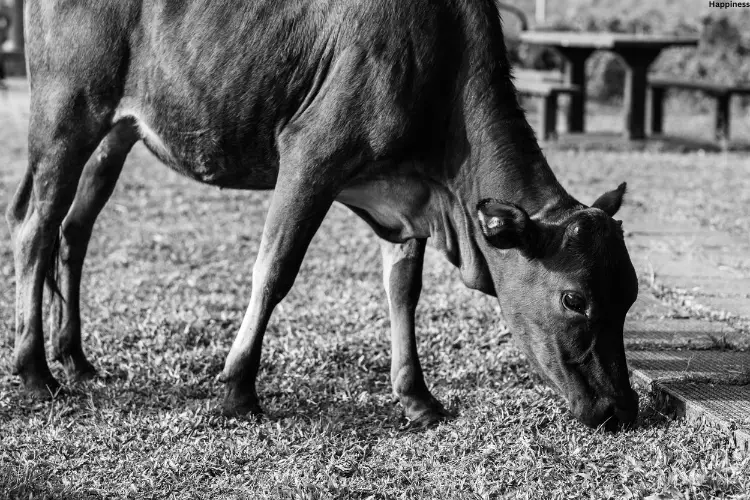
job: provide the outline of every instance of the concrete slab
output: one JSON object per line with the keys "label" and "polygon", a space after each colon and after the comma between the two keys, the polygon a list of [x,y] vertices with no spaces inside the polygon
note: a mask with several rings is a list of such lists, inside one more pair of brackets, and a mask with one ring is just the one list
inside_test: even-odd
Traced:
{"label": "concrete slab", "polygon": [[725,279],[731,279],[737,277],[736,273],[721,269],[702,259],[692,256],[681,256],[669,253],[655,252],[649,252],[641,257],[641,262],[645,262],[649,265],[657,280],[662,276],[687,277],[687,278],[702,277]]}
{"label": "concrete slab", "polygon": [[690,234],[696,230],[696,226],[685,222],[668,224],[662,221],[656,220],[634,220],[627,223],[625,234],[627,236],[634,235],[632,236],[644,235],[648,236],[679,235]]}
{"label": "concrete slab", "polygon": [[739,277],[699,276],[673,276],[660,274],[657,279],[658,284],[674,289],[680,289],[692,294],[704,296],[731,297],[738,297],[750,299],[750,278]]}
{"label": "concrete slab", "polygon": [[706,229],[680,227],[672,228],[662,226],[647,224],[639,226],[630,224],[627,229],[629,238],[640,239],[653,240],[661,242],[666,242],[671,246],[675,248],[680,248],[688,246],[709,249],[715,249],[731,248],[736,246],[740,243],[735,237],[728,233]]}
{"label": "concrete slab", "polygon": [[650,349],[657,348],[668,349],[687,348],[705,350],[712,349],[733,348],[737,349],[750,347],[750,335],[745,335],[724,323],[703,321],[695,319],[657,319],[643,320],[627,318],[625,324],[624,338],[626,349]]}
{"label": "concrete slab", "polygon": [[745,244],[743,245],[738,244],[729,248],[723,249],[719,252],[712,252],[708,253],[707,258],[710,262],[718,267],[718,268],[732,272],[742,272],[746,277],[750,277],[750,245]]}
{"label": "concrete slab", "polygon": [[667,383],[687,382],[716,383],[741,385],[750,383],[750,352],[724,351],[679,351],[675,350],[653,351],[635,351],[631,350],[626,353],[633,380],[640,385],[650,385],[656,382]]}
{"label": "concrete slab", "polygon": [[675,308],[668,306],[655,297],[649,291],[641,289],[639,292],[638,298],[628,312],[628,319],[633,320],[642,320],[669,317],[675,314]]}
{"label": "concrete slab", "polygon": [[725,311],[731,314],[745,318],[750,318],[750,299],[742,297],[722,297],[696,296],[688,301],[693,305],[700,305],[716,312]]}
{"label": "concrete slab", "polygon": [[750,385],[736,385],[685,383],[664,384],[658,383],[653,386],[656,403],[660,410],[679,418],[686,418],[692,421],[703,421],[723,429],[731,435],[734,445],[741,450],[750,451]]}

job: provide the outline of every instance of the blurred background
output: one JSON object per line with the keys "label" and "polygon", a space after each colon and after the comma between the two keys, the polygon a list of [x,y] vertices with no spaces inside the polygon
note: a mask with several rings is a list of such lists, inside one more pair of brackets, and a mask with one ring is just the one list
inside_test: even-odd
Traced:
{"label": "blurred background", "polygon": [[[519,9],[525,16],[531,30],[563,30],[587,32],[613,32],[686,36],[700,36],[699,48],[672,48],[663,52],[651,68],[653,73],[693,80],[726,84],[750,83],[750,20],[750,9],[727,9],[709,8],[709,0],[627,0],[503,0],[505,4]],[[622,100],[625,68],[621,60],[611,52],[597,51],[587,62],[588,98],[594,101],[616,104]],[[520,43],[517,36],[521,29],[520,18],[506,11],[503,15],[507,42],[513,60],[518,66],[536,69],[562,69],[563,62],[554,50]],[[709,111],[713,102],[700,93],[682,92],[680,104],[689,105],[695,111]],[[746,108],[750,103],[750,98],[736,99]]]}
{"label": "blurred background", "polygon": [[[727,9],[709,8],[709,0],[630,0],[626,2],[619,0],[503,0],[503,4],[519,11],[520,16],[503,9],[506,38],[513,62],[520,67],[541,70],[563,70],[563,60],[554,49],[520,43],[518,36],[525,22],[530,30],[545,31],[611,32],[699,36],[700,42],[697,50],[691,47],[666,49],[651,68],[652,73],[692,80],[726,84],[750,83],[750,13],[750,9]],[[588,98],[594,102],[617,105],[622,101],[625,72],[625,66],[616,54],[598,50],[587,63]],[[21,12],[22,0],[0,0],[0,46],[6,54],[4,66],[7,76],[22,75],[24,71],[23,59],[16,55],[22,47],[22,25],[13,21]],[[682,110],[686,104],[693,111],[710,111],[713,102],[701,93],[685,91],[678,93],[678,103]],[[736,99],[745,110],[750,104],[750,97],[740,97]],[[9,21],[10,27],[3,27]]]}

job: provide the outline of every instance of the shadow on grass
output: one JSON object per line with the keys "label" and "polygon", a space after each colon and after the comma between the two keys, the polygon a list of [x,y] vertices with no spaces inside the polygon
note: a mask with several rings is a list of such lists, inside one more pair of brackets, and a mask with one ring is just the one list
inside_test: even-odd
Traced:
{"label": "shadow on grass", "polygon": [[[311,374],[297,366],[294,377],[285,374],[293,369],[282,364],[271,367],[263,367],[259,394],[264,412],[259,421],[282,423],[286,421],[291,425],[332,425],[342,432],[354,431],[361,437],[371,435],[373,440],[385,432],[403,431],[418,432],[422,429],[406,429],[402,408],[391,396],[386,357],[376,356],[379,361],[368,362],[358,368],[345,363],[325,365]],[[24,393],[18,383],[13,389],[18,395],[9,411],[0,411],[0,423],[20,418],[26,419],[33,415],[57,414],[58,418],[69,420],[86,417],[96,418],[97,413],[114,409],[118,412],[157,416],[166,413],[187,413],[209,418],[211,426],[232,427],[231,419],[222,416],[220,409],[224,394],[224,386],[215,382],[213,371],[219,372],[223,357],[219,355],[210,364],[209,373],[196,377],[193,382],[142,378],[142,373],[132,378],[123,370],[114,370],[102,379],[67,385],[65,394],[50,402],[41,402]],[[510,361],[495,367],[488,367],[480,376],[475,371],[440,369],[441,374],[450,373],[450,379],[440,378],[435,392],[452,416],[447,422],[462,418],[462,413],[476,403],[472,394],[477,389],[499,391],[530,391],[536,386],[546,385],[539,376],[528,369],[523,361]],[[638,429],[665,425],[670,419],[642,400],[642,409],[638,422]],[[567,406],[562,397],[529,393],[529,398],[549,399],[548,405]],[[575,419],[568,413],[571,423]],[[249,422],[258,421],[251,416]]]}
{"label": "shadow on grass", "polygon": [[26,468],[22,470],[14,467],[4,468],[0,473],[0,497],[11,499],[44,499],[89,500],[106,498],[100,494],[89,492],[77,492],[66,486],[59,479],[48,473],[44,473],[38,469]]}

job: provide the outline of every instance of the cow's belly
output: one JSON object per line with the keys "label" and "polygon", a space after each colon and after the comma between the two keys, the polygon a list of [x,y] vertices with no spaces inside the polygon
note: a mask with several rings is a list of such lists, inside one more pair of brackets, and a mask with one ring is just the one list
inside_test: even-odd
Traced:
{"label": "cow's belly", "polygon": [[273,147],[263,147],[259,144],[258,137],[244,136],[240,130],[228,130],[226,124],[195,120],[187,114],[180,115],[180,124],[176,126],[164,110],[133,99],[123,99],[115,115],[115,121],[132,120],[137,128],[142,142],[160,161],[181,174],[206,184],[235,189],[271,189],[275,186],[278,173],[278,159]]}

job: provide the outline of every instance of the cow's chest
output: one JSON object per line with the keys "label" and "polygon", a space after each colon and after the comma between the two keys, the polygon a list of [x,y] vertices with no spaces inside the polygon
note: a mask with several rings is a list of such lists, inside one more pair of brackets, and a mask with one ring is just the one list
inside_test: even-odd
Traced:
{"label": "cow's chest", "polygon": [[351,207],[371,225],[382,237],[395,242],[404,241],[411,238],[428,238],[432,232],[429,213],[432,194],[429,184],[414,177],[403,176],[367,181],[344,189],[336,199]]}

